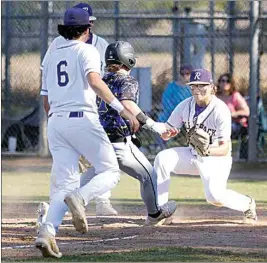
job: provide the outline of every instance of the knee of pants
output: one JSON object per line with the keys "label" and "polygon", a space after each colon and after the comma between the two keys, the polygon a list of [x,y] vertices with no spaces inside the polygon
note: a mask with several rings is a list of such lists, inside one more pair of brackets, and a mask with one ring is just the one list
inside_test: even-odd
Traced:
{"label": "knee of pants", "polygon": [[157,154],[157,155],[154,162],[154,167],[155,171],[159,178],[160,175],[165,178],[163,179],[169,179],[164,177],[167,177],[165,176],[170,177],[170,173],[171,173],[173,169],[172,168],[174,167],[170,167],[173,165],[168,157],[169,157],[168,150],[165,150],[161,152]]}
{"label": "knee of pants", "polygon": [[156,157],[154,161],[154,167],[156,168],[160,168],[165,167],[167,163],[167,158],[168,160],[166,153],[167,151],[165,150],[160,152],[156,155]]}
{"label": "knee of pants", "polygon": [[113,172],[114,179],[114,183],[116,183],[117,184],[120,180],[120,170],[119,170],[115,172]]}
{"label": "knee of pants", "polygon": [[115,173],[113,174],[118,173],[120,173],[120,170],[119,165],[117,161],[117,160],[116,158],[116,162],[111,164],[110,162],[107,166],[107,164],[96,165],[94,166],[95,172],[96,175],[102,173],[107,172],[112,174]]}
{"label": "knee of pants", "polygon": [[208,188],[206,191],[206,198],[207,202],[213,205],[218,206],[223,206],[223,202],[224,192],[223,190],[220,190]]}

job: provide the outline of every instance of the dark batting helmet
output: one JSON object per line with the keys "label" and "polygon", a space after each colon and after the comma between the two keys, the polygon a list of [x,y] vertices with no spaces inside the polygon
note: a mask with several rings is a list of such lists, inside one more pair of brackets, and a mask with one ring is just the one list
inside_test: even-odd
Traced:
{"label": "dark batting helmet", "polygon": [[116,41],[116,42],[109,44],[106,50],[105,55],[105,61],[107,66],[113,64],[122,64],[126,66],[127,68],[131,69],[135,66],[136,62],[136,59],[134,54],[134,50],[130,43],[122,41]]}

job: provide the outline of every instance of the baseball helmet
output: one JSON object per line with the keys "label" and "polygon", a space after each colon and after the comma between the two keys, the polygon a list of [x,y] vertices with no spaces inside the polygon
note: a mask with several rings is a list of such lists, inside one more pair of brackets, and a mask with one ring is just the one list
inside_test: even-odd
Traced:
{"label": "baseball helmet", "polygon": [[130,43],[123,41],[116,41],[116,42],[109,44],[106,50],[105,55],[105,61],[107,66],[113,64],[122,64],[126,66],[127,68],[131,69],[135,66],[136,62],[135,53],[134,55],[134,50]]}

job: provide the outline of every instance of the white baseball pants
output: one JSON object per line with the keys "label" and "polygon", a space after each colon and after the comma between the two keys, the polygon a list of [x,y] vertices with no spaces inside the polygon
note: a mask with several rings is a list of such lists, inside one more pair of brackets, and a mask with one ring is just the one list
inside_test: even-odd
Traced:
{"label": "white baseball pants", "polygon": [[196,175],[200,175],[204,186],[205,195],[207,202],[217,206],[223,206],[243,212],[249,209],[250,198],[244,195],[238,193],[232,190],[227,189],[227,182],[230,172],[232,164],[232,157],[215,157],[211,156],[207,157],[197,157],[192,154],[189,147],[178,147],[161,151],[156,157],[154,163],[155,175],[157,178],[157,183],[158,201],[160,206],[164,204],[168,201],[169,192],[170,176],[171,172],[177,174]]}
{"label": "white baseball pants", "polygon": [[55,113],[48,119],[48,138],[49,146],[53,159],[53,164],[51,172],[50,195],[50,205],[46,221],[46,223],[51,223],[56,230],[61,223],[67,208],[64,202],[65,195],[80,187],[80,178],[78,161],[81,154],[94,166],[97,175],[87,184],[82,187],[78,190],[79,194],[83,197],[85,206],[91,200],[113,188],[119,182],[120,173],[118,164],[114,150],[103,128],[100,123],[98,114],[93,113],[83,112],[82,117],[78,117],[70,118],[68,112]]}

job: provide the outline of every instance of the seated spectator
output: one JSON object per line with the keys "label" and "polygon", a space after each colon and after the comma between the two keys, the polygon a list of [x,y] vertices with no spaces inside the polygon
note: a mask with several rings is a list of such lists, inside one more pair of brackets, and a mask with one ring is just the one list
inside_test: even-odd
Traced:
{"label": "seated spectator", "polygon": [[159,114],[158,121],[161,122],[166,122],[168,119],[170,115],[177,105],[184,100],[192,95],[190,87],[185,84],[189,82],[191,72],[193,71],[193,67],[190,65],[185,65],[180,68],[180,79],[177,83],[176,81],[169,82],[162,95],[161,106],[162,111]]}
{"label": "seated spectator", "polygon": [[229,108],[231,112],[232,116],[232,138],[237,138],[241,132],[242,128],[242,127],[247,128],[248,124],[249,108],[245,99],[236,89],[235,82],[233,78],[229,73],[225,73],[220,76],[218,80],[217,91],[216,96],[225,102]]}

